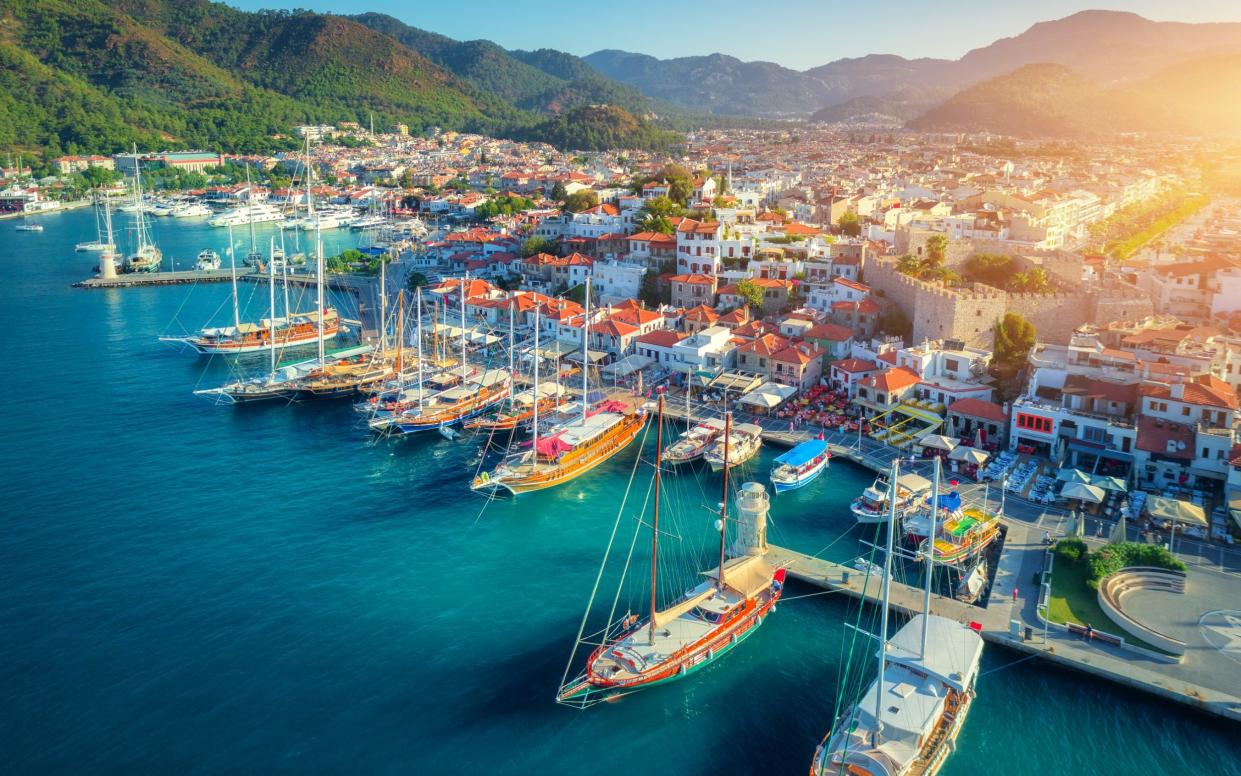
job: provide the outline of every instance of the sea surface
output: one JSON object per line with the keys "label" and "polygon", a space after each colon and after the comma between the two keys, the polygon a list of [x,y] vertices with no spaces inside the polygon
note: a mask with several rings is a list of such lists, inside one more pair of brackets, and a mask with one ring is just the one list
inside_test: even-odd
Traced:
{"label": "sea surface", "polygon": [[[191,394],[229,377],[228,365],[174,350],[156,339],[230,317],[228,284],[102,291],[71,289],[97,258],[72,247],[94,236],[93,216],[87,210],[43,216],[44,233],[15,233],[12,221],[0,222],[0,317],[5,327],[0,542],[0,768],[9,773],[183,772],[804,774],[817,742],[831,724],[850,647],[856,605],[791,584],[777,614],[735,652],[686,680],[579,712],[552,702],[634,465],[636,448],[559,490],[488,502],[466,488],[479,454],[476,441],[425,438],[374,442],[347,402],[227,408]],[[1241,773],[1241,729],[1208,716],[987,646],[979,697],[943,776],[1080,774]],[[864,551],[846,508],[871,475],[839,460],[813,486],[773,500],[770,541],[844,560]],[[719,477],[676,474],[682,508],[666,552],[709,546]],[[223,252],[226,233],[201,223],[158,219],[155,239],[183,268],[206,246]],[[262,316],[266,289],[245,283],[242,315]],[[647,474],[639,469],[626,512],[635,512],[646,494]],[[853,671],[871,671],[873,649],[854,644]],[[324,235],[329,251],[351,246],[357,236],[340,231]],[[768,450],[739,479],[762,477],[774,453]],[[633,517],[622,515],[621,554],[633,533]]]}

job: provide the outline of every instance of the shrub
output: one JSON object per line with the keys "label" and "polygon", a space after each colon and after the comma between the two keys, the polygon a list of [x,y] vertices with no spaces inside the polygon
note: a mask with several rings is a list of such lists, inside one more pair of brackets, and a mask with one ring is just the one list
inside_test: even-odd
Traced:
{"label": "shrub", "polygon": [[1180,571],[1185,571],[1187,567],[1162,546],[1127,542],[1107,546],[1088,555],[1089,574],[1087,585],[1092,589],[1097,589],[1099,582],[1108,575],[1127,567],[1138,566],[1148,566]]}
{"label": "shrub", "polygon": [[1068,563],[1075,564],[1080,562],[1088,553],[1087,546],[1083,539],[1075,537],[1060,539],[1056,544],[1055,549],[1055,554],[1057,563]]}

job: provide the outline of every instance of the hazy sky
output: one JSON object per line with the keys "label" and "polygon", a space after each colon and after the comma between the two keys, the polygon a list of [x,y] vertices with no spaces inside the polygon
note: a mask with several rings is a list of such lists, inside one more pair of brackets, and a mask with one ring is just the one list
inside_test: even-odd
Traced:
{"label": "hazy sky", "polygon": [[[261,8],[301,8],[345,14],[373,11],[388,13],[409,24],[459,39],[490,39],[507,48],[554,48],[582,55],[607,47],[640,52],[663,58],[721,52],[747,60],[762,59],[803,70],[835,59],[877,53],[953,58],[1000,38],[1019,34],[1035,22],[1057,18],[1100,5],[1069,0],[942,0],[935,2],[904,0],[776,0],[769,2],[726,0],[644,0],[604,3],[575,0],[536,0],[526,3],[509,0],[225,0],[248,11]],[[1241,21],[1241,3],[1236,0],[1113,0],[1112,9],[1132,11],[1157,21]]]}

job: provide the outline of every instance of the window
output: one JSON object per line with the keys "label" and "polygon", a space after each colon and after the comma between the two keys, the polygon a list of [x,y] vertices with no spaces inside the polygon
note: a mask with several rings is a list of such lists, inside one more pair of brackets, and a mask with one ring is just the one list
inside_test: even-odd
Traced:
{"label": "window", "polygon": [[1190,407],[1186,406],[1182,406],[1182,415],[1186,417],[1190,416]]}
{"label": "window", "polygon": [[1016,421],[1019,428],[1036,431],[1048,434],[1052,433],[1053,422],[1050,418],[1022,413],[1018,413]]}

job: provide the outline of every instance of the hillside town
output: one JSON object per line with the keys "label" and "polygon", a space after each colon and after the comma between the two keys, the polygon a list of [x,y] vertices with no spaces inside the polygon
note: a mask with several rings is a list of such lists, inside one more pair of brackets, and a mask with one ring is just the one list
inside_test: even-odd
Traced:
{"label": "hillside town", "polygon": [[[1206,200],[1193,167],[1168,167],[1168,149],[1079,148],[1074,155],[999,145],[986,136],[869,135],[802,128],[785,132],[715,130],[691,135],[681,157],[630,152],[567,154],[546,146],[451,132],[413,138],[403,126],[384,134],[347,124],[297,128],[310,156],[308,181],[298,151],[262,158],[179,152],[57,158],[55,174],[37,180],[13,166],[5,168],[0,210],[27,213],[56,207],[67,176],[96,167],[115,172],[113,193],[124,193],[137,166],[204,175],[229,163],[284,186],[239,182],[201,186],[174,195],[218,202],[323,203],[395,219],[416,218],[434,227],[426,238],[389,241],[382,250],[411,280],[442,292],[468,277],[467,311],[476,320],[498,323],[511,306],[531,328],[537,312],[546,338],[581,348],[583,285],[592,282],[589,358],[616,379],[669,384],[702,396],[732,396],[740,409],[791,425],[849,429],[898,449],[919,450],[921,439],[945,435],[992,455],[1009,451],[1060,467],[1120,477],[1145,491],[1182,494],[1212,515],[1195,533],[1230,544],[1241,529],[1241,413],[1241,210],[1234,199]],[[1189,202],[1185,219],[1122,257],[1107,254],[1109,231],[1131,213]],[[997,326],[1028,340],[999,352]]]}

